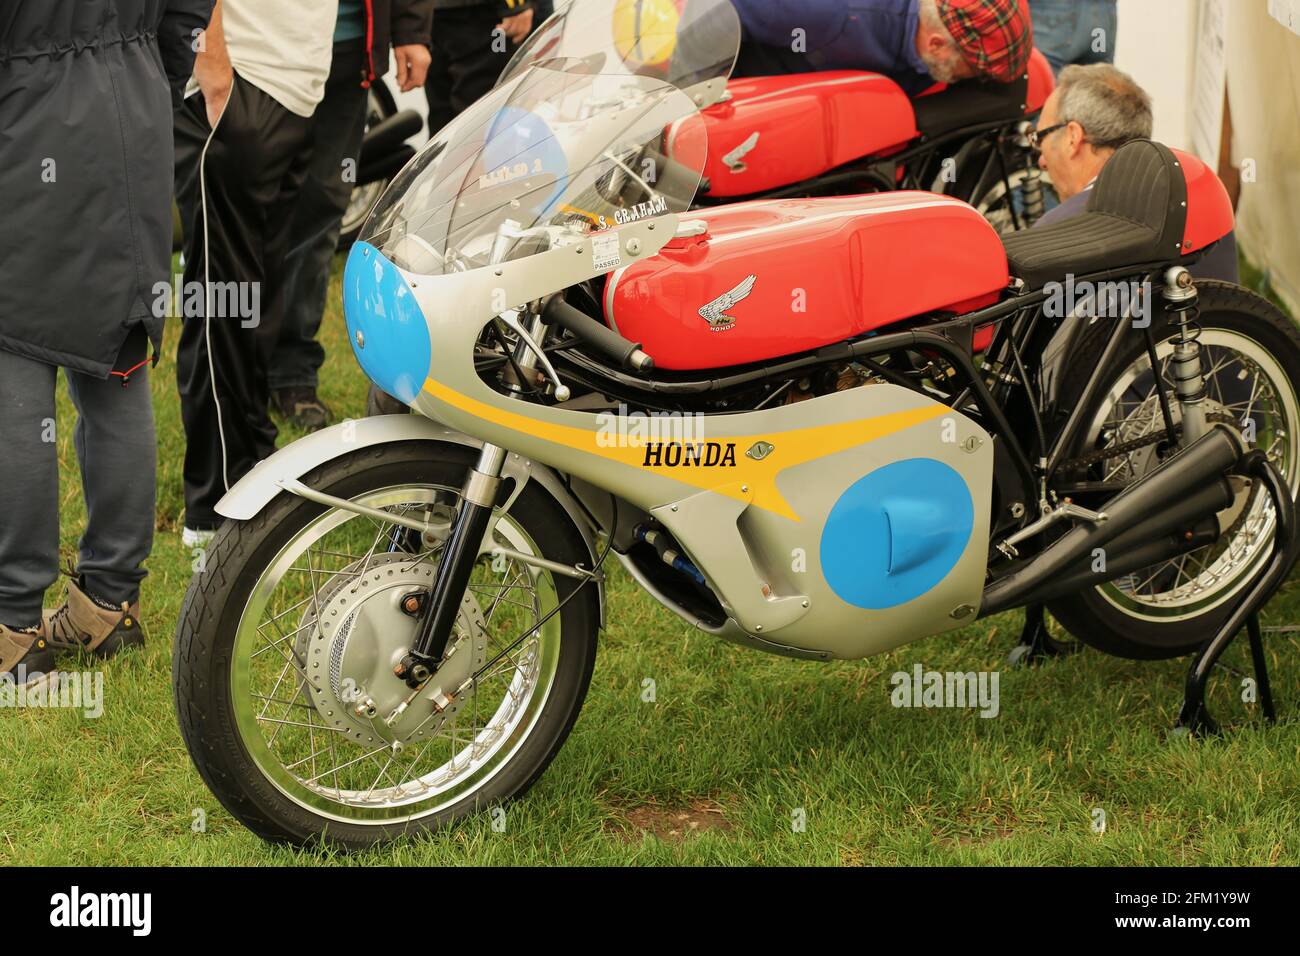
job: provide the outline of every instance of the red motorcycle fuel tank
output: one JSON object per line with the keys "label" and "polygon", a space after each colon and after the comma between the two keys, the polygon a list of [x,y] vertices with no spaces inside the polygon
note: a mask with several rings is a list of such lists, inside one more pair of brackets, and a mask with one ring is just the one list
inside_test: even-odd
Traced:
{"label": "red motorcycle fuel tank", "polygon": [[861,196],[753,201],[691,213],[707,225],[704,234],[671,240],[658,254],[613,272],[605,287],[604,302],[606,321],[628,339],[640,342],[659,368],[673,370],[705,369],[769,360],[853,338],[897,321],[939,310],[961,313],[993,303],[1009,282],[1007,260],[997,232],[972,207],[956,199],[924,192],[902,191]]}
{"label": "red motorcycle fuel tank", "polygon": [[[804,181],[848,162],[904,144],[918,135],[911,101],[898,85],[881,74],[858,71],[830,71],[813,73],[734,79],[727,86],[730,98],[699,113],[707,136],[709,158],[704,170],[709,186],[707,197],[731,197],[748,195]],[[668,154],[674,156],[675,130],[668,131]]]}

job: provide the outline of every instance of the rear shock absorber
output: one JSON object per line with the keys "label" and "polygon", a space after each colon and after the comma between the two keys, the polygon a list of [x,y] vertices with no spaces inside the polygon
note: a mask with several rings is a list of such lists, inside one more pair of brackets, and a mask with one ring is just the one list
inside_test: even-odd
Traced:
{"label": "rear shock absorber", "polygon": [[1031,165],[1027,170],[1021,184],[1021,190],[1024,207],[1023,219],[1026,225],[1032,225],[1040,219],[1045,211],[1045,203],[1040,169]]}
{"label": "rear shock absorber", "polygon": [[1169,364],[1169,372],[1181,411],[1184,447],[1194,442],[1207,431],[1208,426],[1204,402],[1205,396],[1205,383],[1201,355],[1198,295],[1192,276],[1185,267],[1175,266],[1166,271],[1162,293],[1174,332],[1173,351]]}
{"label": "rear shock absorber", "polygon": [[[1026,227],[1033,226],[1046,211],[1041,172],[1037,164],[1036,155],[1029,142],[1029,133],[1034,127],[1033,122],[1025,121],[1019,125],[1014,142],[1025,159],[1025,175],[1020,184],[1020,197],[1022,205],[1022,221]],[[1015,203],[1014,191],[1007,198],[1008,203]]]}

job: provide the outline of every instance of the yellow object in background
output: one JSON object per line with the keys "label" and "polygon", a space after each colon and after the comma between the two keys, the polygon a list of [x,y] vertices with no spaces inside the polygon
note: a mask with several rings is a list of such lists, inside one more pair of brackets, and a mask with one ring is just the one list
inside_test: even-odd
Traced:
{"label": "yellow object in background", "polygon": [[615,7],[613,19],[614,42],[623,61],[635,69],[645,66],[659,66],[671,59],[676,43],[680,12],[673,0],[619,0]]}

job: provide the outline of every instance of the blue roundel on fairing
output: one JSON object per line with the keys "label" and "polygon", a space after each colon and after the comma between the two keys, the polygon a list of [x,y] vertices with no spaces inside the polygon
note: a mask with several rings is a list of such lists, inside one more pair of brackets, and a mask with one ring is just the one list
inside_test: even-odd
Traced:
{"label": "blue roundel on fairing", "polygon": [[973,502],[965,479],[951,467],[935,459],[915,458],[884,465],[854,483],[836,500],[823,529],[820,544],[820,562],[825,579],[835,594],[848,604],[868,609],[888,609],[919,597],[941,582],[957,563],[969,542],[974,522]]}
{"label": "blue roundel on fairing", "polygon": [[430,371],[431,347],[426,319],[403,275],[378,249],[366,242],[357,242],[352,246],[344,271],[342,296],[346,321],[353,352],[366,375],[387,393],[407,404],[412,403],[419,394]]}

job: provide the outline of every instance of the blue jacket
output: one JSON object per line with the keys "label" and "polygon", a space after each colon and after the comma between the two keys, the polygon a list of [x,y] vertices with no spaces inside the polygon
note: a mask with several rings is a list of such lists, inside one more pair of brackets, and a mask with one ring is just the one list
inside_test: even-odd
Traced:
{"label": "blue jacket", "polygon": [[919,19],[919,0],[732,0],[740,17],[744,41],[789,50],[796,36],[794,30],[803,30],[809,68],[817,70],[856,69],[883,73],[891,77],[910,94],[918,93],[934,83],[916,49],[915,40]]}

